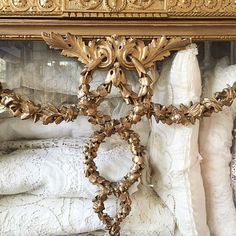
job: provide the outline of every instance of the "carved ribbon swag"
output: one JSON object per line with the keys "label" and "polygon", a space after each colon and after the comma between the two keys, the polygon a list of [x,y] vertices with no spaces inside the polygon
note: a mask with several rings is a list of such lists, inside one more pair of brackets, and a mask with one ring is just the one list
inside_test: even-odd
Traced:
{"label": "carved ribbon swag", "polygon": [[[80,114],[88,116],[89,122],[100,127],[91,137],[89,143],[85,144],[84,152],[85,176],[94,184],[98,186],[100,190],[96,195],[94,199],[94,208],[100,219],[106,226],[108,235],[120,235],[120,223],[131,212],[131,200],[128,191],[132,184],[139,180],[144,167],[145,149],[140,143],[138,134],[131,130],[131,126],[140,121],[143,116],[149,117],[154,116],[158,122],[160,121],[169,125],[174,123],[186,125],[193,124],[202,117],[209,116],[214,112],[218,112],[222,110],[223,106],[230,106],[236,96],[236,83],[231,87],[226,88],[221,92],[216,93],[212,99],[203,98],[200,102],[187,106],[180,104],[179,108],[172,106],[164,106],[160,104],[155,104],[151,102],[152,94],[152,80],[147,71],[156,61],[160,61],[169,56],[170,52],[183,49],[190,43],[189,39],[174,38],[168,39],[164,37],[152,40],[149,44],[145,44],[142,40],[114,36],[96,40],[89,41],[87,44],[79,37],[69,34],[64,37],[58,34],[53,33],[49,34],[44,33],[43,37],[47,44],[52,48],[62,50],[62,55],[69,57],[75,57],[86,66],[81,73],[78,100],[78,105],[73,105],[69,107],[63,106],[59,108],[49,104],[44,107],[31,101],[26,101],[12,91],[4,89],[0,85],[0,100],[1,104],[10,110],[14,115],[23,119],[27,119],[31,118],[36,122],[40,120],[43,124],[67,122],[72,121]],[[94,160],[97,155],[98,149],[102,141],[116,133],[130,145],[133,156],[133,165],[128,173],[119,182],[111,182],[100,175]],[[109,115],[97,110],[100,104],[106,96],[110,93],[112,86],[118,87],[125,103],[133,105],[133,108],[126,116],[119,119],[114,119]],[[113,218],[106,213],[104,203],[112,193],[119,200],[120,208],[115,217]],[[93,72],[97,69],[108,69],[108,73],[103,83],[98,86],[95,90],[91,90],[89,83],[92,81]],[[136,93],[129,84],[123,68],[137,71],[139,86],[139,91]]]}

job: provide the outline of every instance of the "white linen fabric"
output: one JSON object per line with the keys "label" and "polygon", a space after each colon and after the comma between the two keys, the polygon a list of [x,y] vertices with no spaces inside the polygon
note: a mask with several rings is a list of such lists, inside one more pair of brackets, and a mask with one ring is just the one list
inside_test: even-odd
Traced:
{"label": "white linen fabric", "polygon": [[[7,195],[27,192],[28,193],[45,197],[76,197],[93,199],[95,192],[99,190],[95,185],[91,184],[84,175],[83,158],[83,146],[87,140],[79,139],[50,140],[38,141],[25,141],[3,142],[0,145],[0,150],[11,153],[2,154],[0,160],[0,195]],[[116,145],[107,143],[99,148],[98,155],[96,161],[100,174],[112,181],[118,181],[128,172],[132,165],[132,155],[128,146],[121,143],[116,143]],[[131,194],[137,190],[137,183],[131,188]]]}
{"label": "white linen fabric", "polygon": [[80,116],[73,122],[68,123],[64,122],[58,125],[55,124],[43,125],[40,123],[33,123],[32,120],[22,120],[13,117],[9,118],[0,119],[0,141],[22,140],[33,140],[38,139],[55,138],[70,137],[72,138],[87,137],[91,135],[93,131],[91,124],[88,122],[86,117]]}
{"label": "white linen fabric", "polygon": [[[203,157],[203,161],[201,165],[202,173],[206,194],[207,218],[210,230],[212,235],[217,236],[236,235],[236,213],[233,202],[232,189],[230,183],[230,162],[232,157],[231,155],[230,148],[232,144],[232,135],[236,106],[236,102],[234,102],[231,107],[225,107],[221,113],[213,114],[210,118],[206,118],[202,120],[200,128],[199,142],[200,146],[200,152]],[[220,91],[228,85],[232,85],[235,81],[236,75],[236,65],[231,66],[227,66],[227,60],[224,58],[218,62],[213,72],[209,73],[205,80],[206,82],[203,97],[212,97],[213,93]]]}
{"label": "white linen fabric", "polygon": [[[8,74],[8,79],[6,79],[5,84],[8,89],[15,89],[26,88],[37,92],[42,91],[41,97],[44,94],[48,96],[50,93],[54,93],[54,97],[56,94],[73,95],[77,95],[80,82],[80,74],[84,67],[85,66],[77,61],[68,61],[65,65],[61,65],[61,61],[59,60],[52,63],[46,63],[45,61],[38,63],[34,61],[24,65],[20,64],[17,66],[12,67]],[[91,82],[91,89],[97,88],[100,84],[104,82],[107,75],[107,70],[96,70],[93,74],[93,78]],[[129,83],[136,87],[137,76],[138,76],[136,72],[126,70],[125,73]],[[106,97],[120,97],[119,89],[113,87],[110,94]]]}
{"label": "white linen fabric", "polygon": [[[104,227],[94,211],[92,202],[90,199],[72,198],[47,198],[25,194],[19,194],[17,195],[8,196],[0,198],[0,235],[9,236],[24,236],[69,235],[104,229]],[[108,200],[106,203],[106,211],[112,215],[116,213],[116,204],[114,200]]]}
{"label": "white linen fabric", "polygon": [[[198,122],[194,125],[185,126],[181,125],[173,125],[169,126],[165,124],[157,123],[153,118],[151,135],[149,143],[149,149],[151,161],[152,173],[151,179],[155,190],[174,215],[176,219],[181,235],[186,236],[209,236],[209,230],[206,221],[205,197],[200,168],[200,162],[201,158],[198,151],[198,134],[199,124]],[[196,56],[197,52],[196,44],[178,52],[172,61],[164,64],[160,77],[155,86],[153,101],[159,103],[166,105],[178,105],[182,103],[186,105],[191,101],[195,102],[199,100],[201,92],[201,79],[200,72]]]}
{"label": "white linen fabric", "polygon": [[152,187],[141,184],[139,186],[139,191],[135,192],[132,196],[132,209],[130,214],[125,221],[122,226],[122,230],[121,235],[134,236],[138,236],[142,235],[149,236],[178,236],[178,228],[176,224],[176,220],[166,205],[154,191]]}
{"label": "white linen fabric", "polygon": [[[95,235],[104,235],[104,232],[94,232],[92,231],[105,229],[103,224],[99,220],[92,207],[92,202],[90,199],[74,198],[45,198],[41,196],[35,196],[28,194],[19,194],[17,195],[7,196],[0,198],[0,235],[13,236],[23,236],[28,235],[32,236],[49,235]],[[132,196],[133,207],[131,213],[122,225],[121,235],[126,236],[138,236],[142,235],[149,236],[178,236],[178,230],[176,226],[175,219],[169,210],[165,205],[153,191],[150,187],[142,186],[139,191]],[[106,212],[114,216],[118,205],[115,200],[110,199],[106,203]]]}

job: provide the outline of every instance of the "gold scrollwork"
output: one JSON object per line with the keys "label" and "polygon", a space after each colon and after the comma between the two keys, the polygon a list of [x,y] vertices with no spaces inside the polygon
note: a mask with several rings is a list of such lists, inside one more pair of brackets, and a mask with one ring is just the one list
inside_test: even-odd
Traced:
{"label": "gold scrollwork", "polygon": [[0,10],[2,10],[4,6],[3,1],[0,1]]}
{"label": "gold scrollwork", "polygon": [[30,8],[29,1],[25,0],[10,0],[10,5],[14,11],[25,11],[29,9]]}
{"label": "gold scrollwork", "polygon": [[130,6],[131,7],[135,9],[145,9],[151,6],[154,2],[154,0],[145,0],[147,1],[143,0],[128,0],[128,2]]}
{"label": "gold scrollwork", "polygon": [[236,14],[235,10],[236,4],[235,0],[170,0],[168,3],[169,12],[171,12],[170,15],[177,16],[192,16],[196,17],[207,16],[213,17],[214,16],[236,16]]}
{"label": "gold scrollwork", "polygon": [[145,9],[151,6],[154,2],[154,0],[83,0],[75,1],[77,0],[72,0],[70,4],[70,6],[74,7],[76,9],[96,9],[105,10],[109,12],[122,12],[123,10],[138,9]]}
{"label": "gold scrollwork", "polygon": [[51,10],[55,8],[55,1],[51,0],[38,0],[37,2],[39,9],[47,10]]}
{"label": "gold scrollwork", "polygon": [[219,0],[203,0],[202,4],[201,5],[201,10],[204,11],[211,12],[215,12],[220,10],[220,8],[224,8],[225,4],[225,1]]}
{"label": "gold scrollwork", "polygon": [[192,11],[195,7],[196,5],[194,1],[190,0],[170,0],[168,3],[168,5],[169,11],[173,12],[176,11],[187,12]]}
{"label": "gold scrollwork", "polygon": [[202,17],[236,17],[236,0],[69,0],[71,1],[65,0],[0,0],[0,16],[10,16],[25,16],[36,17],[43,16],[74,17],[78,16],[83,17],[92,17],[96,16],[101,17],[133,17],[134,15],[139,18],[154,17],[195,17],[193,18]]}
{"label": "gold scrollwork", "polygon": [[126,8],[127,4],[127,0],[104,0],[103,2],[105,9],[106,9],[111,12],[120,12]]}
{"label": "gold scrollwork", "polygon": [[102,0],[79,0],[77,3],[77,4],[86,9],[96,9],[102,2]]}
{"label": "gold scrollwork", "polygon": [[13,0],[4,0],[0,1],[0,9],[4,9],[4,11],[0,12],[0,16],[2,15],[6,16],[7,15],[11,15],[15,14],[25,16],[29,14],[32,16],[31,12],[32,13],[36,13],[35,16],[37,16],[37,14],[45,14],[45,12],[47,12],[51,15],[54,10],[56,11],[62,8],[62,0]]}

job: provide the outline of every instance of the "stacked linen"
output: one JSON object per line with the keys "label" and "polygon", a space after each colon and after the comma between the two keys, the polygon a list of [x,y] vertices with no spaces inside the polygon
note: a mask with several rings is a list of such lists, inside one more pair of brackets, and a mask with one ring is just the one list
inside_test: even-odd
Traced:
{"label": "stacked linen", "polygon": [[[51,235],[68,235],[88,232],[103,229],[104,227],[97,217],[92,207],[92,202],[90,199],[76,198],[47,198],[39,196],[35,196],[30,194],[20,194],[16,195],[12,195],[0,198],[0,234],[5,236],[28,236]],[[116,208],[114,200],[109,200],[106,205],[107,212],[110,214],[114,214]]]}
{"label": "stacked linen", "polygon": [[[54,125],[44,126],[40,124],[34,124],[31,120],[21,121],[15,118],[1,119],[0,128],[6,132],[1,132],[0,137],[2,141],[0,144],[0,196],[0,235],[65,235],[83,233],[103,229],[104,227],[99,220],[92,207],[92,203],[91,199],[93,195],[97,190],[84,176],[83,169],[83,146],[91,133],[92,128],[84,117],[80,117],[73,123],[62,123],[61,127]],[[101,159],[99,159],[102,168],[102,158],[110,154],[112,148],[114,150],[113,155],[115,160],[119,161],[118,150],[120,146],[112,147],[111,145],[106,148],[100,149]],[[115,214],[116,210],[116,201],[114,199],[107,201],[107,211],[111,214]],[[129,156],[129,150],[122,147],[124,159],[122,159],[125,169],[131,162]],[[118,172],[114,165],[109,167],[115,177]],[[101,168],[101,173],[106,173],[110,170],[105,170]]]}
{"label": "stacked linen", "polygon": [[[200,152],[203,157],[203,161],[201,165],[202,173],[206,195],[207,217],[209,227],[212,235],[217,236],[236,235],[236,212],[234,207],[230,176],[230,164],[232,156],[231,154],[233,123],[234,123],[236,107],[236,102],[234,101],[231,107],[224,107],[222,112],[213,115],[209,118],[205,118],[201,121],[199,140]],[[203,97],[212,97],[214,93],[220,91],[228,85],[232,86],[236,78],[236,65],[229,66],[227,58],[219,60],[214,70],[206,74],[206,76]]]}
{"label": "stacked linen", "polygon": [[[198,151],[198,134],[199,124],[197,121],[195,125],[184,126],[175,124],[170,126],[162,123],[157,123],[153,118],[152,123],[152,129],[149,143],[150,161],[152,170],[152,174],[151,178],[154,189],[175,216],[181,235],[186,236],[206,236],[210,235],[206,219],[205,196],[200,167],[200,162],[201,158]],[[200,72],[196,56],[197,54],[197,49],[195,45],[191,45],[186,49],[178,52],[173,60],[168,61],[163,67],[155,88],[153,102],[168,105],[181,105],[179,104],[189,105],[190,101],[196,102],[199,101],[201,92],[201,79]]]}
{"label": "stacked linen", "polygon": [[[89,140],[80,138],[78,139],[69,139],[61,140],[50,139],[42,141],[24,141],[4,142],[0,144],[0,148],[2,155],[0,162],[1,178],[0,177],[1,195],[6,195],[22,193],[26,192],[35,195],[52,198],[69,197],[75,197],[92,199],[98,188],[92,184],[84,177],[83,164],[83,145]],[[99,149],[96,162],[101,175],[113,181],[117,181],[123,177],[132,165],[131,154],[129,148],[122,145],[109,145],[103,146]],[[117,168],[122,162],[122,167],[118,170]],[[136,189],[137,183],[133,188],[133,193]],[[44,143],[51,144],[46,146]]]}
{"label": "stacked linen", "polygon": [[[83,146],[93,130],[85,117],[78,117],[75,122],[63,123],[58,126],[53,124],[46,126],[35,124],[30,120],[24,121],[14,118],[0,119],[0,129],[4,132],[0,133],[0,234],[12,236],[24,235],[69,235],[90,232],[105,229],[92,208],[92,198],[98,189],[84,177],[83,168]],[[148,159],[146,159],[147,167],[141,184],[137,184],[131,189],[132,199],[134,205],[132,213],[124,224],[122,235],[154,235],[171,236],[177,231],[174,217],[165,205],[148,185]],[[96,162],[101,175],[113,181],[117,181],[128,172],[132,164],[130,147],[118,137],[114,135],[100,146]],[[147,143],[150,128],[148,121],[144,121],[134,128],[140,134],[145,146]],[[118,205],[114,197],[106,201],[106,210],[109,214],[115,215]],[[123,116],[128,108],[119,102],[114,111],[114,116]],[[141,227],[137,227],[139,221]],[[93,233],[98,236],[101,233]],[[159,219],[157,224],[155,218]]]}

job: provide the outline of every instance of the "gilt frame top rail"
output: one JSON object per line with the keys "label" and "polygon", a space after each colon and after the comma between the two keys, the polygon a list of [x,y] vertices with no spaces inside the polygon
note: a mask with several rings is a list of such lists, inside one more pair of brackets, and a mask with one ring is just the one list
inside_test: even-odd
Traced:
{"label": "gilt frame top rail", "polygon": [[207,18],[229,18],[236,17],[236,0],[0,0],[0,17],[14,17],[37,18],[72,18],[76,17],[85,18],[90,18],[94,17],[107,18]]}

